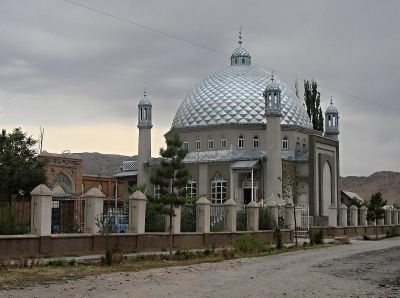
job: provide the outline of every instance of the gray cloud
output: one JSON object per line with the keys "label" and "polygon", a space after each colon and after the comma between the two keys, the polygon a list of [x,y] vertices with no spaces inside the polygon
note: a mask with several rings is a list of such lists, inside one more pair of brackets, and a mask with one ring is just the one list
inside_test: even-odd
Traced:
{"label": "gray cloud", "polygon": [[[0,3],[0,105],[2,125],[14,125],[21,122],[25,125],[38,126],[45,122],[45,126],[88,125],[99,123],[136,123],[136,105],[146,86],[153,101],[156,125],[167,130],[180,103],[193,86],[203,77],[228,65],[228,57],[112,19],[62,1],[39,0],[34,2],[5,0]],[[249,49],[256,64],[277,70],[281,79],[292,85],[295,78],[279,73],[279,71],[315,79],[322,84],[399,108],[397,82],[400,77],[400,61],[398,57],[400,42],[399,2],[392,1],[264,1],[114,1],[78,1],[125,18],[199,43],[229,54],[236,45],[238,27],[244,26],[244,45]],[[365,174],[384,169],[399,170],[400,163],[397,157],[400,147],[400,141],[394,132],[399,125],[399,113],[346,96],[321,87],[323,106],[327,107],[331,94],[341,113],[341,165],[343,174]]]}

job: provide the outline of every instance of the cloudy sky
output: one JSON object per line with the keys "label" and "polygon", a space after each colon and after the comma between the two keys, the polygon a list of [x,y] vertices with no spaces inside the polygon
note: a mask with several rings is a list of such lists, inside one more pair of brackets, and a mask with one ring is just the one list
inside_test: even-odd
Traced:
{"label": "cloudy sky", "polygon": [[[38,137],[40,125],[45,128],[44,146],[47,151],[58,152],[68,149],[75,153],[84,151],[133,155],[137,152],[136,106],[146,87],[153,104],[153,154],[157,155],[158,149],[163,143],[163,134],[170,128],[176,109],[193,86],[207,74],[223,69],[229,62],[228,56],[237,44],[237,30],[243,25],[244,46],[248,48],[255,63],[268,70],[275,69],[279,77],[290,85],[294,85],[295,78],[286,74],[297,75],[300,80],[313,78],[319,82],[323,108],[328,107],[330,95],[341,112],[341,174],[346,175],[368,175],[379,170],[400,170],[400,140],[398,130],[400,123],[399,85],[400,77],[400,1],[394,1],[205,1],[137,1],[73,0],[80,3],[116,16],[217,50],[213,51],[77,6],[65,0],[1,0],[0,5],[0,123],[2,128],[12,129],[17,126]],[[366,99],[380,104],[369,103]]]}

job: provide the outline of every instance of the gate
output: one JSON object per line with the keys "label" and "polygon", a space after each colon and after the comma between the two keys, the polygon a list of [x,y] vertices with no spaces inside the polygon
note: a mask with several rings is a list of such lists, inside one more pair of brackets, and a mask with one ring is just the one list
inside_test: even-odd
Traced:
{"label": "gate", "polygon": [[309,236],[309,229],[310,225],[309,218],[309,206],[307,205],[296,205],[295,209],[296,223],[295,236],[296,236],[300,238],[308,238]]}

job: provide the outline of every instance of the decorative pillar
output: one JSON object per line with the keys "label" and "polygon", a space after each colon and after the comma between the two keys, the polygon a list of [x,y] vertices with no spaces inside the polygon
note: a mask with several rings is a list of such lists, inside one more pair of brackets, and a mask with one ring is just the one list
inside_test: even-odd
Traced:
{"label": "decorative pillar", "polygon": [[389,208],[385,209],[384,216],[384,224],[387,225],[391,225],[391,210],[392,209]]}
{"label": "decorative pillar", "polygon": [[[173,234],[177,234],[180,233],[181,225],[181,206],[173,207],[175,216],[172,217],[172,232]],[[170,224],[170,216],[166,215],[168,216],[165,216],[165,231],[168,232],[169,232]]]}
{"label": "decorative pillar", "polygon": [[146,209],[147,199],[145,195],[140,191],[136,191],[129,196],[129,229],[128,229],[130,233],[143,234],[145,233],[145,221]]}
{"label": "decorative pillar", "polygon": [[32,190],[31,195],[31,233],[41,236],[51,236],[52,200],[52,192],[46,185],[42,184]]}
{"label": "decorative pillar", "polygon": [[104,200],[105,196],[98,188],[92,188],[84,195],[85,199],[85,232],[92,234],[98,234],[100,229],[100,228],[97,224],[97,219],[103,215]]}
{"label": "decorative pillar", "polygon": [[397,209],[393,209],[392,212],[392,225],[397,225],[399,224],[398,220],[398,216],[399,210]]}
{"label": "decorative pillar", "polygon": [[360,226],[366,226],[368,225],[367,220],[367,214],[368,210],[366,206],[362,205],[364,206],[361,206],[360,211]]}
{"label": "decorative pillar", "polygon": [[254,232],[259,231],[259,204],[253,201],[254,202],[250,202],[246,207],[247,211],[247,229],[248,231],[252,231]]}
{"label": "decorative pillar", "polygon": [[267,206],[269,219],[270,219],[272,224],[277,225],[278,225],[279,216],[278,211],[278,207],[276,202],[274,201],[268,201]]}
{"label": "decorative pillar", "polygon": [[347,215],[348,209],[346,205],[342,204],[339,208],[340,225],[340,226],[345,227],[347,226]]}
{"label": "decorative pillar", "polygon": [[337,220],[338,210],[335,204],[331,204],[328,209],[328,226],[333,227],[337,227],[338,223]]}
{"label": "decorative pillar", "polygon": [[205,197],[203,197],[196,201],[196,231],[198,232],[205,233],[209,233],[210,231],[210,208],[211,202]]}
{"label": "decorative pillar", "polygon": [[288,204],[284,205],[284,215],[285,223],[284,223],[290,230],[294,230],[295,226],[294,219],[293,207],[294,208],[292,204]]}
{"label": "decorative pillar", "polygon": [[380,218],[376,220],[376,225],[381,226],[383,226],[385,224],[384,217]]}
{"label": "decorative pillar", "polygon": [[237,203],[231,198],[224,203],[224,205],[227,211],[227,231],[233,233],[237,231]]}
{"label": "decorative pillar", "polygon": [[349,209],[350,213],[350,225],[353,226],[358,226],[358,209],[355,205],[351,205]]}

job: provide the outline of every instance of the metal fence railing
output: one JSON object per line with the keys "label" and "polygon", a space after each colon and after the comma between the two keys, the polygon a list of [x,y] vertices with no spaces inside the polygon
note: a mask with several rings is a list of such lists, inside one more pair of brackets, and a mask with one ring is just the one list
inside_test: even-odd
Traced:
{"label": "metal fence railing", "polygon": [[226,206],[219,204],[212,204],[210,207],[210,231],[213,232],[219,232],[226,231],[227,229],[227,210]]}
{"label": "metal fence railing", "polygon": [[151,203],[150,203],[146,205],[145,226],[145,232],[165,232],[166,230],[166,220],[165,215],[161,214],[157,211],[155,206]]}
{"label": "metal fence railing", "polygon": [[237,212],[237,220],[236,225],[237,231],[247,231],[247,211],[245,206],[241,206],[243,207],[238,207]]}
{"label": "metal fence railing", "polygon": [[52,204],[52,213],[51,232],[55,234],[58,233],[84,233],[85,201],[82,197],[67,197],[61,198],[53,197]]}
{"label": "metal fence railing", "polygon": [[0,235],[10,235],[29,234],[31,231],[31,201],[15,201],[10,204],[7,202],[0,202]]}
{"label": "metal fence railing", "polygon": [[196,232],[196,205],[194,204],[189,204],[181,206],[181,232]]}
{"label": "metal fence railing", "polygon": [[121,200],[109,199],[111,200],[104,200],[103,212],[102,225],[110,227],[113,233],[127,233],[129,230],[129,206],[127,201]]}
{"label": "metal fence railing", "polygon": [[259,212],[259,230],[272,230],[273,228],[273,226],[272,217],[270,216],[268,208],[266,206],[264,207],[260,207]]}

